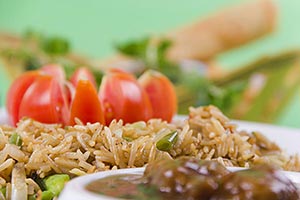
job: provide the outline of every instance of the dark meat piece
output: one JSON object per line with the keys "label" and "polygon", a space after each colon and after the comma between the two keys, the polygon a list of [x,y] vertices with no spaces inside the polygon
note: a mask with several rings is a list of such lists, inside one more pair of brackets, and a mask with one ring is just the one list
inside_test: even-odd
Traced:
{"label": "dark meat piece", "polygon": [[215,161],[203,161],[193,158],[181,158],[174,160],[164,160],[150,164],[147,167],[144,176],[147,184],[157,187],[157,189],[165,195],[172,194],[172,196],[176,196],[180,199],[208,199],[219,186],[219,179],[224,176],[230,173],[224,166]]}
{"label": "dark meat piece", "polygon": [[220,186],[218,190],[211,198],[213,200],[226,200],[230,199],[241,200],[248,200],[252,199],[257,200],[263,200],[267,199],[278,200],[296,200],[300,199],[297,190],[296,186],[286,177],[279,171],[271,167],[266,165],[261,165],[263,166],[258,166],[251,169],[243,170],[231,173],[223,178]]}

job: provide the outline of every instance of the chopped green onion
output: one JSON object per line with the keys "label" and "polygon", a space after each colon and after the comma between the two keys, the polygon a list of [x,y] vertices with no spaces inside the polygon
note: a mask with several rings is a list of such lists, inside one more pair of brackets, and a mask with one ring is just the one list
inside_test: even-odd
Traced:
{"label": "chopped green onion", "polygon": [[9,141],[10,144],[16,144],[14,145],[21,146],[22,144],[22,140],[21,136],[16,133],[14,133],[10,136]]}
{"label": "chopped green onion", "polygon": [[64,187],[65,183],[69,181],[70,179],[70,177],[66,174],[57,174],[50,176],[44,179],[45,184],[47,189],[46,191],[48,191],[52,192],[54,196],[58,196],[60,192],[61,192]]}
{"label": "chopped green onion", "polygon": [[2,187],[1,189],[0,187],[0,192],[2,193],[5,198],[6,194],[6,187]]}
{"label": "chopped green onion", "polygon": [[176,142],[178,137],[178,132],[176,131],[174,131],[170,133],[165,136],[164,137],[157,141],[156,146],[157,149],[163,151],[169,151]]}
{"label": "chopped green onion", "polygon": [[54,197],[54,195],[51,191],[47,190],[48,191],[43,191],[42,194],[42,200],[52,200]]}

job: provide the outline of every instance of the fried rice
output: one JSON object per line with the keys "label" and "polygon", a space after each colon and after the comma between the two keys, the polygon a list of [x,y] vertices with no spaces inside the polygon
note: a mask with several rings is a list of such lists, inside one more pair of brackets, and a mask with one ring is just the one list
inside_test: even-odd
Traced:
{"label": "fried rice", "polygon": [[[233,123],[217,108],[213,106],[205,106],[207,107],[190,108],[190,113],[186,120],[175,123],[168,123],[159,119],[152,119],[147,122],[138,122],[130,124],[123,124],[122,120],[118,121],[113,120],[109,126],[104,126],[98,123],[84,125],[77,119],[77,125],[64,127],[58,124],[43,124],[28,118],[20,121],[16,128],[5,125],[0,126],[0,188],[5,186],[11,182],[11,174],[15,165],[22,162],[29,182],[30,176],[33,172],[42,178],[52,174],[63,173],[73,176],[77,176],[100,171],[123,168],[141,167],[150,162],[164,158],[176,158],[182,156],[190,156],[208,160],[216,160],[227,166],[235,166],[246,167],[263,163],[271,163],[285,170],[300,171],[299,155],[287,155],[275,144],[258,132],[249,133],[244,131],[238,131],[237,126]],[[174,130],[178,133],[176,143],[167,151],[159,150],[156,145],[158,141]],[[18,146],[9,142],[9,138],[16,133],[22,138],[22,145]]]}

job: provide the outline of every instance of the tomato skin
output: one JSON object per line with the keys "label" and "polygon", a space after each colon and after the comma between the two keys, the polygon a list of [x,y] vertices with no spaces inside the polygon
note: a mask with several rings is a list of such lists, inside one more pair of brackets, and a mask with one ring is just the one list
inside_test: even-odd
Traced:
{"label": "tomato skin", "polygon": [[81,67],[77,69],[72,76],[71,75],[70,81],[74,86],[75,87],[76,87],[80,79],[81,80],[89,80],[96,89],[97,87],[97,86],[94,75],[93,74],[87,67]]}
{"label": "tomato skin", "polygon": [[170,122],[177,111],[177,98],[175,90],[173,85],[169,79],[165,76],[157,71],[149,70],[139,77],[138,81],[140,85],[144,88],[148,95],[150,99],[153,111],[153,117],[156,118],[160,118],[169,122]]}
{"label": "tomato skin", "polygon": [[[59,93],[55,95],[58,95],[61,99],[58,101],[60,102],[64,101],[63,102],[67,104],[65,105],[69,108],[71,100],[72,92],[75,89],[69,83],[66,79],[66,76],[64,68],[61,65],[57,64],[48,64],[39,69],[41,70],[42,75],[48,75],[54,77],[59,83],[63,94],[61,95],[60,93],[62,92],[59,90],[55,90]],[[62,116],[64,119],[65,122],[67,119],[67,117],[65,116]]]}
{"label": "tomato skin", "polygon": [[7,94],[6,105],[7,110],[9,118],[9,120],[14,126],[19,120],[19,108],[23,98],[25,92],[40,74],[40,72],[38,71],[28,71],[30,72],[26,72],[17,78],[12,84],[9,89]]}
{"label": "tomato skin", "polygon": [[102,124],[105,124],[104,114],[98,96],[97,92],[93,84],[88,80],[79,80],[77,84],[74,99],[72,100],[70,112],[70,119],[69,124],[71,125],[75,125],[75,117],[79,118],[85,125],[88,122],[92,123],[99,122]]}
{"label": "tomato skin", "polygon": [[24,95],[20,104],[19,113],[18,118],[27,117],[33,118],[35,120],[45,123],[60,123],[65,124],[67,120],[68,114],[67,116],[68,111],[67,104],[65,100],[61,85],[57,79],[52,76],[46,75],[39,75],[34,81],[27,89]]}
{"label": "tomato skin", "polygon": [[44,74],[52,76],[56,78],[61,81],[67,80],[66,79],[66,75],[64,69],[63,70],[62,66],[55,64],[48,64],[44,66],[40,69],[43,74],[44,72]]}
{"label": "tomato skin", "polygon": [[112,70],[107,74],[103,77],[99,92],[99,97],[104,108],[105,116],[106,123],[109,124],[114,119],[120,120],[121,119],[126,123],[130,123],[142,120],[145,121],[149,120],[152,116],[152,109],[150,101],[145,91],[141,87],[138,83],[134,76],[128,73],[117,70]]}

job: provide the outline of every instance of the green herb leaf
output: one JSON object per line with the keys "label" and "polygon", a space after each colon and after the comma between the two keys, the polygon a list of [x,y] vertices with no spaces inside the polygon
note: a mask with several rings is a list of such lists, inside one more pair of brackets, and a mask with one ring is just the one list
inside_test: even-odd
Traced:
{"label": "green herb leaf", "polygon": [[117,50],[122,53],[126,55],[142,59],[142,60],[144,59],[146,54],[146,50],[150,40],[150,38],[142,38],[144,39],[133,41],[131,41],[127,43],[121,44],[116,45]]}
{"label": "green herb leaf", "polygon": [[49,38],[44,40],[42,43],[42,49],[47,53],[51,55],[64,55],[68,53],[70,49],[70,47],[68,41],[63,38],[59,37],[52,37],[54,38]]}

